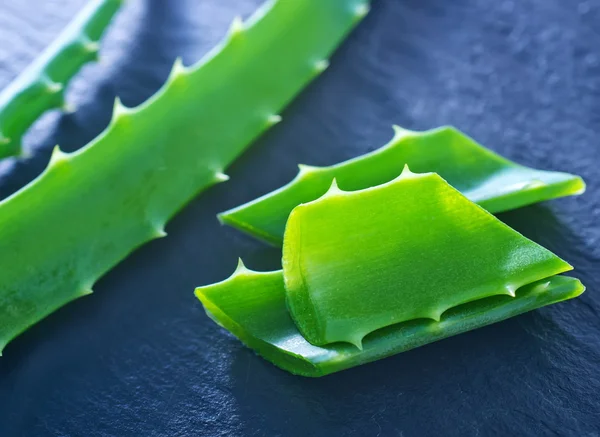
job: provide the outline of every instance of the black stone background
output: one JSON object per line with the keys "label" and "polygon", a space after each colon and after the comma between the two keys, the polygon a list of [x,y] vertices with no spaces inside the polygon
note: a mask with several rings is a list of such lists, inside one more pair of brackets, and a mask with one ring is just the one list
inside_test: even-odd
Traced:
{"label": "black stone background", "polygon": [[[230,168],[231,181],[202,194],[168,225],[169,237],[144,246],[97,283],[94,294],[68,305],[10,344],[0,362],[0,436],[422,436],[555,435],[596,436],[600,430],[600,223],[600,0],[376,0],[372,12],[332,59],[332,66],[283,113],[284,122],[267,133]],[[377,148],[391,137],[393,122],[417,130],[452,123],[495,151],[526,165],[583,174],[589,186],[585,196],[563,199],[501,215],[503,220],[572,263],[589,290],[579,298],[322,379],[296,378],[263,361],[208,319],[193,294],[193,287],[227,278],[241,255],[252,269],[277,269],[281,253],[218,223],[214,214],[283,185],[295,175],[297,162],[324,166]],[[140,104],[162,85],[177,54],[188,64],[195,61],[221,38],[235,14],[248,15],[261,0],[130,0],[106,36],[101,64],[87,67],[70,88],[69,100],[79,108],[73,115],[46,115],[26,138],[32,159],[1,164],[0,195],[5,197],[41,173],[56,142],[69,152],[82,146],[107,126],[116,94],[128,105]],[[0,87],[8,83],[58,33],[86,0],[0,0]]]}

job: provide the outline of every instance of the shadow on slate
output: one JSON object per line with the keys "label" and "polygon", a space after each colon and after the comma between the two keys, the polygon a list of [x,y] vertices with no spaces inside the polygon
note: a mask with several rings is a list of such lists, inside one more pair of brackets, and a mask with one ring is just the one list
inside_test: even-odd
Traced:
{"label": "shadow on slate", "polygon": [[[93,295],[65,307],[10,344],[0,360],[0,436],[271,436],[578,435],[596,435],[600,427],[600,296],[600,228],[600,190],[598,133],[600,124],[600,0],[577,1],[537,0],[490,2],[482,0],[377,0],[371,14],[335,55],[330,68],[283,114],[284,122],[267,133],[228,170],[232,180],[201,195],[167,226],[169,237],[144,246],[100,281]],[[215,214],[280,186],[295,176],[297,163],[327,165],[372,150],[390,139],[392,122],[418,130],[451,123],[507,157],[535,167],[579,173],[588,181],[587,194],[500,215],[502,220],[572,263],[589,290],[579,298],[322,379],[298,378],[272,367],[210,321],[193,295],[194,286],[222,280],[232,272],[240,255],[252,269],[278,269],[280,253],[216,222]],[[249,14],[261,1],[131,0],[108,34],[104,48],[112,63],[85,69],[76,88],[83,103],[75,114],[63,116],[32,144],[35,154],[0,177],[0,195],[6,196],[36,176],[44,168],[52,146],[58,142],[67,150],[77,150],[107,125],[115,94],[127,105],[136,105],[155,92],[165,79],[177,54],[189,65],[220,39],[235,13]],[[28,20],[36,0],[25,0],[0,9],[0,23]],[[29,52],[0,31],[0,54],[9,59]],[[57,13],[65,23],[85,1],[65,0]],[[49,38],[42,30],[35,29],[31,39],[40,50]]]}

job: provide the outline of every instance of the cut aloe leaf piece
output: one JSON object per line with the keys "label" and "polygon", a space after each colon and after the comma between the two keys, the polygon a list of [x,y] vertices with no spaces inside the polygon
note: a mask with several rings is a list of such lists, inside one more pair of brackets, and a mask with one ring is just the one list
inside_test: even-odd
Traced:
{"label": "cut aloe leaf piece", "polygon": [[472,202],[435,173],[414,174],[407,167],[401,175],[389,182],[362,190],[344,192],[334,183],[320,199],[296,207],[290,215],[284,237],[282,271],[262,273],[249,271],[241,264],[230,278],[220,283],[199,288],[195,291],[211,317],[265,357],[286,370],[308,376],[319,376],[380,358],[507,318],[520,313],[579,295],[584,289],[579,280],[554,275],[573,269],[569,264],[504,224],[480,206]]}
{"label": "cut aloe leaf piece", "polygon": [[297,207],[291,213],[286,228],[283,249],[283,269],[289,309],[303,336],[312,344],[321,345],[337,342],[349,342],[360,348],[363,336],[389,325],[420,318],[439,320],[442,314],[449,309],[465,303],[499,294],[513,295],[521,286],[573,269],[570,265],[542,247],[526,238],[465,197],[435,173],[415,174],[407,168],[399,177],[385,184],[352,192],[343,191],[334,183],[326,194],[317,200]]}
{"label": "cut aloe leaf piece", "polygon": [[297,205],[315,200],[326,192],[334,177],[341,189],[348,191],[359,190],[389,182],[400,174],[406,163],[417,173],[436,172],[471,200],[493,213],[502,212],[545,200],[582,193],[586,186],[580,177],[566,173],[537,170],[514,163],[485,148],[466,135],[451,127],[445,127],[423,132],[409,131],[396,126],[394,138],[385,146],[373,152],[339,164],[327,167],[300,166],[300,170],[295,179],[283,187],[246,204],[220,214],[219,219],[223,222],[273,244],[281,246],[286,222],[290,213]]}
{"label": "cut aloe leaf piece", "polygon": [[222,282],[197,289],[196,294],[203,304],[207,313],[215,322],[231,332],[247,346],[275,365],[294,374],[310,377],[319,377],[386,357],[458,334],[500,321],[540,307],[576,297],[585,290],[579,279],[563,276],[557,276],[532,283],[518,289],[515,296],[499,295],[462,305],[444,313],[439,322],[428,319],[418,319],[390,326],[371,333],[363,339],[361,350],[347,343],[339,343],[322,346],[314,346],[303,337],[290,316],[286,306],[286,295],[282,271],[268,272],[255,272],[242,267],[237,270],[233,276]]}

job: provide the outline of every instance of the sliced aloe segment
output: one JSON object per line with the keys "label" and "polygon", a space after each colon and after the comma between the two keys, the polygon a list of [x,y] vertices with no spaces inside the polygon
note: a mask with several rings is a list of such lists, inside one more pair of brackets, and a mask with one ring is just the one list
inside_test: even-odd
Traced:
{"label": "sliced aloe segment", "polygon": [[345,192],[334,183],[320,199],[295,207],[287,223],[283,248],[282,271],[261,273],[247,270],[241,262],[232,276],[223,282],[199,288],[195,291],[209,316],[267,359],[290,372],[308,376],[319,376],[378,359],[582,294],[584,288],[578,280],[554,275],[573,269],[570,265],[509,227],[463,195],[435,173],[415,174],[407,168],[392,181],[362,190]]}
{"label": "sliced aloe segment", "polygon": [[586,186],[580,177],[567,173],[537,170],[514,163],[485,148],[466,135],[451,127],[445,127],[423,132],[415,132],[396,127],[396,135],[388,144],[373,152],[339,164],[327,167],[300,166],[300,170],[295,179],[283,187],[248,203],[220,214],[219,219],[223,222],[273,244],[281,246],[286,222],[290,213],[297,205],[315,200],[326,193],[334,177],[341,189],[348,191],[360,190],[388,182],[400,174],[406,163],[417,173],[436,172],[471,200],[493,213],[502,212],[545,200],[582,193]]}
{"label": "sliced aloe segment", "polygon": [[267,359],[290,372],[308,376],[320,376],[381,358],[482,326],[546,305],[577,296],[585,290],[577,279],[555,275],[573,268],[547,250],[526,238],[468,199],[435,173],[414,174],[407,167],[398,177],[389,182],[362,190],[345,192],[334,182],[320,199],[294,207],[286,226],[283,249],[283,271],[261,273],[249,271],[241,262],[231,278],[219,283],[197,288],[196,293],[209,316]]}
{"label": "sliced aloe segment", "polygon": [[557,276],[532,283],[518,289],[515,296],[501,295],[491,297],[459,306],[444,313],[439,322],[428,319],[419,319],[390,326],[372,333],[364,338],[361,350],[347,343],[338,343],[325,346],[313,346],[299,332],[286,307],[286,296],[282,271],[268,272],[254,272],[240,266],[230,278],[222,282],[197,289],[196,294],[203,304],[208,315],[219,324],[234,334],[246,345],[277,366],[292,373],[310,377],[322,376],[386,357],[454,335],[497,322],[540,307],[576,297],[585,290],[578,279],[564,276]]}
{"label": "sliced aloe segment", "polygon": [[338,342],[349,342],[360,348],[363,336],[385,326],[420,318],[439,320],[444,311],[462,304],[500,294],[512,295],[522,286],[573,269],[570,265],[539,245],[529,240],[465,197],[435,173],[416,174],[407,169],[391,182],[365,189],[349,192],[343,191],[334,183],[329,191],[318,200],[296,207],[290,215],[285,232],[283,251],[283,268],[289,311],[304,337],[312,344],[323,345]]}

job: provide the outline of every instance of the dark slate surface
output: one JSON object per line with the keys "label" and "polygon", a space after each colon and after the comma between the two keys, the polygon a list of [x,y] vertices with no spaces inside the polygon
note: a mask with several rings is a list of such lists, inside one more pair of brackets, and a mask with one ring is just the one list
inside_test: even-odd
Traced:
{"label": "dark slate surface", "polygon": [[[331,68],[284,113],[284,122],[264,136],[228,171],[232,179],[199,197],[168,226],[169,237],[145,246],[99,282],[94,294],[64,308],[9,345],[0,361],[0,436],[297,436],[556,435],[595,436],[600,431],[600,172],[600,0],[378,0],[370,16],[334,57]],[[390,138],[392,122],[417,130],[451,123],[503,154],[526,165],[582,173],[589,188],[583,197],[560,200],[502,215],[503,219],[572,263],[589,290],[580,298],[320,380],[298,378],[272,367],[212,323],[192,294],[195,286],[227,278],[241,255],[253,269],[278,268],[280,253],[217,223],[214,214],[277,187],[294,177],[297,163],[328,164],[374,149]],[[86,68],[73,85],[69,97],[79,111],[63,117],[53,113],[41,120],[27,138],[32,159],[1,164],[0,196],[7,196],[41,172],[55,142],[70,151],[82,146],[107,124],[115,94],[129,105],[140,103],[154,92],[165,79],[175,56],[182,54],[187,64],[197,59],[221,37],[235,13],[249,14],[260,0],[131,0],[107,36],[102,64]],[[5,84],[33,58],[85,2],[81,0],[0,0],[0,87]]]}

